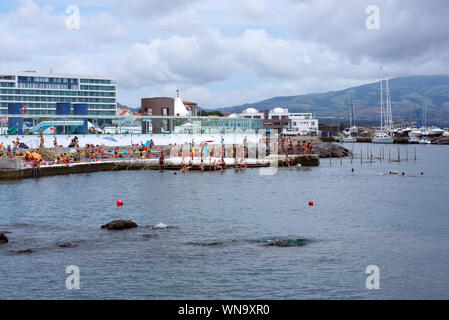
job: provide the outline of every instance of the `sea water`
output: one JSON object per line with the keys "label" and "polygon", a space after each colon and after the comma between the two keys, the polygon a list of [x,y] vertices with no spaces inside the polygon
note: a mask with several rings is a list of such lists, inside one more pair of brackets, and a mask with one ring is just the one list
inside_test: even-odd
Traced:
{"label": "sea water", "polygon": [[[449,150],[448,146],[416,145],[417,161],[414,160],[415,146],[400,146],[401,162],[388,162],[388,156],[397,161],[397,145],[354,144],[354,159],[321,159],[320,167],[309,168],[305,167],[279,168],[275,175],[261,175],[259,169],[247,169],[243,171],[207,172],[194,171],[184,174],[172,171],[128,171],[79,174],[0,182],[0,231],[8,231],[9,244],[0,244],[0,299],[310,299],[342,298],[347,299],[449,299],[449,209]],[[122,231],[107,231],[99,226],[116,219],[133,219],[140,227]],[[68,265],[79,268],[79,289],[69,290],[66,285]],[[366,268],[373,265],[378,267],[379,289],[368,289]],[[124,206],[115,206],[118,199],[123,200]],[[367,157],[367,149],[374,157],[372,162]],[[382,162],[378,158],[383,147],[384,155]],[[397,176],[388,173],[397,170]]]}

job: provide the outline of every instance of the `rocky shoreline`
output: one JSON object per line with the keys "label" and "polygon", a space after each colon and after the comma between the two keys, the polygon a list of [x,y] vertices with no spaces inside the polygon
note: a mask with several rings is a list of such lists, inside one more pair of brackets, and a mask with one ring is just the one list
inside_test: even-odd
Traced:
{"label": "rocky shoreline", "polygon": [[351,152],[350,150],[344,147],[334,143],[328,142],[318,142],[316,146],[315,145],[315,149],[319,155],[320,158],[326,158],[333,157],[337,158],[346,157],[350,156]]}

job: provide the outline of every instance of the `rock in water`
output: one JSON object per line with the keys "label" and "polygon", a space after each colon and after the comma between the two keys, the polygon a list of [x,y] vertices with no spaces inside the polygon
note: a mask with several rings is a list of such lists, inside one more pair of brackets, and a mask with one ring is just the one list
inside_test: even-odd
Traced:
{"label": "rock in water", "polygon": [[4,233],[0,233],[0,243],[8,243],[8,239]]}
{"label": "rock in water", "polygon": [[102,229],[106,228],[108,230],[122,230],[126,229],[135,228],[139,226],[134,222],[130,220],[115,220],[101,226]]}

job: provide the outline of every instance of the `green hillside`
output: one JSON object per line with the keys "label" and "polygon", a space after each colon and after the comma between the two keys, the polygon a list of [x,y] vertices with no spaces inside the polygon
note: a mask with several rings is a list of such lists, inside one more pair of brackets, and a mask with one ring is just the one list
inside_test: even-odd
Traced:
{"label": "green hillside", "polygon": [[[421,123],[423,116],[424,105],[427,104],[427,118],[428,124],[432,123],[438,125],[442,123],[445,125],[449,124],[449,76],[411,76],[391,79],[389,82],[392,101],[393,118],[395,122],[400,121],[414,121]],[[277,97],[254,103],[219,109],[224,112],[240,112],[250,107],[260,110],[278,107],[288,108],[290,112],[311,112],[321,119],[340,117],[347,120],[349,116],[349,88],[340,91],[292,96]],[[356,121],[374,123],[379,120],[380,90],[379,82],[376,82],[352,88],[356,117]]]}

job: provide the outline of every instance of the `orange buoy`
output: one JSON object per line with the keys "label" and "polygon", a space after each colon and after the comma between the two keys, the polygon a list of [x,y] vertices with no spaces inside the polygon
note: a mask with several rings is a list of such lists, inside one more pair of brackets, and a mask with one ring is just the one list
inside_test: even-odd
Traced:
{"label": "orange buoy", "polygon": [[314,204],[314,202],[313,201],[309,201],[309,206],[313,206]]}
{"label": "orange buoy", "polygon": [[117,200],[117,207],[122,206],[123,206],[123,201],[121,200]]}

